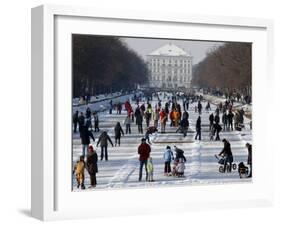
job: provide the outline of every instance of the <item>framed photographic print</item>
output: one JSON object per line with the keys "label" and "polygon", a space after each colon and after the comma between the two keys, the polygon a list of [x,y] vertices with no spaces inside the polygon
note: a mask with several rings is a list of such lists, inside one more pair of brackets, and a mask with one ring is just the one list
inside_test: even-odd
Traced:
{"label": "framed photographic print", "polygon": [[171,211],[164,207],[174,205],[174,211],[232,207],[269,205],[273,202],[272,178],[268,176],[273,166],[264,162],[272,162],[272,150],[268,149],[267,123],[268,116],[264,110],[270,104],[265,93],[270,93],[273,82],[271,78],[272,46],[272,21],[260,19],[182,15],[167,13],[127,12],[59,6],[45,5],[32,9],[32,216],[44,220],[153,213]]}

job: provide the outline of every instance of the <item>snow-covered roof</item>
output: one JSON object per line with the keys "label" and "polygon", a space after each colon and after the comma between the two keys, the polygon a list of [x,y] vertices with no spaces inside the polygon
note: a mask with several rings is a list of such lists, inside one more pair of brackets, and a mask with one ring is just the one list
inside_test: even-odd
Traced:
{"label": "snow-covered roof", "polygon": [[169,43],[161,47],[149,54],[147,55],[158,56],[156,55],[171,56],[190,56],[189,54],[184,51],[184,50],[173,44]]}

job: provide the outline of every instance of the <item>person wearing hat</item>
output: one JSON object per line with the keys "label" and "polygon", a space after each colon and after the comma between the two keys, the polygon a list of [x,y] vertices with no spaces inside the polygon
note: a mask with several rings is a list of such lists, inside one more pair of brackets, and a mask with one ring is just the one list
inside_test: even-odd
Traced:
{"label": "person wearing hat", "polygon": [[96,179],[96,173],[98,173],[98,168],[97,164],[98,158],[97,154],[92,145],[89,145],[89,147],[87,159],[86,164],[88,172],[90,176],[90,188],[92,188],[96,187],[97,182]]}
{"label": "person wearing hat", "polygon": [[77,161],[74,167],[74,172],[76,177],[77,185],[78,190],[81,185],[81,189],[85,189],[84,182],[84,178],[85,178],[84,174],[85,166],[84,157],[83,155],[81,156],[80,157],[79,161]]}
{"label": "person wearing hat", "polygon": [[170,146],[167,146],[163,156],[164,158],[165,163],[164,170],[164,175],[168,176],[171,175],[171,167],[170,165],[172,160],[174,160],[173,152],[172,151]]}
{"label": "person wearing hat", "polygon": [[139,160],[140,164],[139,173],[139,181],[143,180],[142,179],[142,173],[143,167],[145,164],[146,176],[146,180],[148,179],[147,168],[147,159],[149,158],[151,150],[150,145],[146,143],[146,139],[144,138],[142,138],[141,143],[138,148]]}

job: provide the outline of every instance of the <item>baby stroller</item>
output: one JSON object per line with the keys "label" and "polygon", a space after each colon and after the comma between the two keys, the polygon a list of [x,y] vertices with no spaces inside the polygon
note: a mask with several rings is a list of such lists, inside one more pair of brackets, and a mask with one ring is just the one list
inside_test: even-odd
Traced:
{"label": "baby stroller", "polygon": [[[220,164],[219,168],[219,172],[221,173],[225,173],[224,168],[225,158],[223,155],[221,158],[217,155],[215,155],[216,159],[217,159],[219,164]],[[237,165],[234,163],[230,163],[232,164],[227,163],[226,170],[226,172],[231,172],[231,169],[235,170],[237,169]]]}
{"label": "baby stroller", "polygon": [[244,178],[248,177],[249,170],[247,166],[245,166],[243,162],[240,162],[238,165],[238,170],[239,176],[240,178]]}

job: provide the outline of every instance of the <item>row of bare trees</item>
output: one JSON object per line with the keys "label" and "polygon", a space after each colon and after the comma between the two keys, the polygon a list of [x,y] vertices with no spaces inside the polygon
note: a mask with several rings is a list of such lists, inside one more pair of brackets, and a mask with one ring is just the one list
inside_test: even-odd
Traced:
{"label": "row of bare trees", "polygon": [[120,38],[108,36],[103,36],[81,35],[74,34],[72,37],[72,59],[73,71],[72,69],[73,77],[73,96],[76,97],[83,95],[96,95],[102,93],[108,93],[118,91],[127,91],[135,89],[138,84],[146,83],[148,79],[148,71],[147,66],[142,58],[137,55],[133,50],[129,49],[126,45]]}
{"label": "row of bare trees", "polygon": [[222,90],[229,93],[234,92],[238,92],[244,95],[250,95],[252,80],[252,45],[249,43],[232,43],[226,43],[220,46],[215,47],[209,51],[206,58],[198,64],[194,66],[193,73],[193,77],[192,84],[201,88],[213,90]]}

